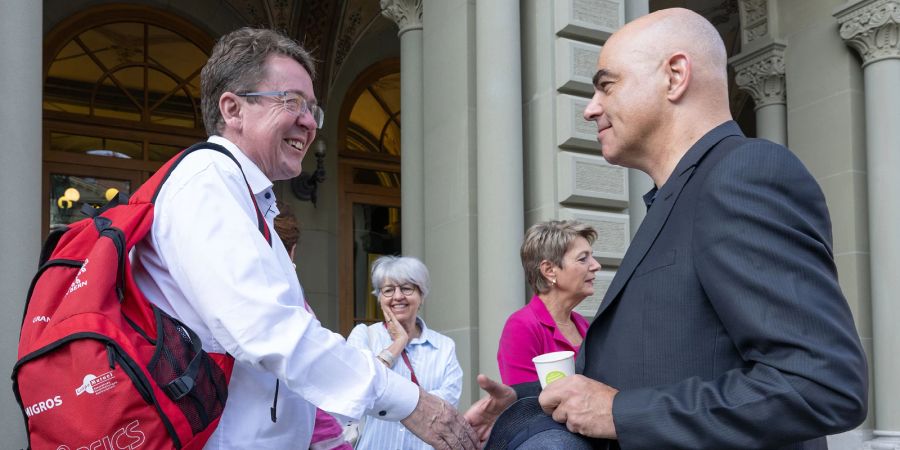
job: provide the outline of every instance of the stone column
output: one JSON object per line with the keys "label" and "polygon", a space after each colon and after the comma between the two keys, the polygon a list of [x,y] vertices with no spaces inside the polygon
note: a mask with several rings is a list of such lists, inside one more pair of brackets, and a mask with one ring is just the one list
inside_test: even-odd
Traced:
{"label": "stone column", "polygon": [[[41,222],[41,208],[46,207],[46,201],[41,200],[42,178],[41,104],[42,92],[42,2],[4,1],[0,2],[0,43],[0,59],[6,63],[0,66],[0,133],[3,140],[3,148],[0,152],[0,225],[0,301],[0,373],[10,374],[17,355],[17,344],[25,300],[31,279],[35,275],[40,250]],[[7,448],[25,447],[24,421],[8,382],[0,392],[0,433]]]}
{"label": "stone column", "polygon": [[519,0],[514,0],[477,1],[475,14],[476,60],[477,176],[478,308],[478,325],[479,371],[493,377],[498,375],[496,355],[500,333],[508,316],[521,306],[525,293],[519,251],[524,224],[521,45]]}
{"label": "stone column", "polygon": [[424,190],[424,116],[422,4],[422,0],[381,0],[382,14],[398,24],[401,44],[401,205],[402,253],[407,256],[414,256],[424,260]]}
{"label": "stone column", "polygon": [[784,52],[785,45],[779,42],[771,40],[758,46],[758,41],[754,42],[755,46],[750,50],[734,56],[729,60],[736,72],[735,80],[738,87],[751,95],[754,100],[757,124],[757,136],[787,146],[787,133]]}
{"label": "stone column", "polygon": [[866,131],[872,311],[873,319],[873,356],[870,365],[874,376],[873,391],[875,400],[875,439],[864,444],[866,449],[900,449],[900,370],[900,361],[897,357],[897,349],[900,345],[900,305],[896,298],[900,283],[895,273],[900,264],[900,205],[897,201],[897,194],[900,190],[900,176],[896,173],[900,165],[900,0],[863,0],[848,4],[838,9],[834,14],[840,25],[840,37],[862,57],[865,92]]}

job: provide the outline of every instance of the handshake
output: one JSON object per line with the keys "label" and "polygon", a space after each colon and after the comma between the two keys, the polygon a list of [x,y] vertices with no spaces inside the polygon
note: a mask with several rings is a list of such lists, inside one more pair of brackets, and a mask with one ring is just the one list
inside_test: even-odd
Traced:
{"label": "handshake", "polygon": [[499,414],[515,401],[517,397],[515,391],[510,387],[492,380],[484,375],[479,375],[477,379],[479,386],[489,394],[473,404],[464,415],[440,398],[420,389],[419,401],[411,414],[400,422],[410,431],[437,450],[452,450],[463,449],[468,450],[481,449],[487,440],[493,425]]}
{"label": "handshake", "polygon": [[[502,412],[517,400],[517,394],[513,388],[493,380],[482,374],[477,377],[478,384],[488,395],[477,401],[462,415],[439,398],[421,390],[418,404],[410,416],[401,421],[409,430],[436,449],[444,450],[469,449],[481,449],[490,435],[495,422]],[[612,404],[618,390],[598,381],[577,374],[559,379],[544,387],[540,394],[539,401],[541,409],[556,422],[565,424],[565,428],[574,434],[595,438],[616,439],[617,435],[612,417]]]}

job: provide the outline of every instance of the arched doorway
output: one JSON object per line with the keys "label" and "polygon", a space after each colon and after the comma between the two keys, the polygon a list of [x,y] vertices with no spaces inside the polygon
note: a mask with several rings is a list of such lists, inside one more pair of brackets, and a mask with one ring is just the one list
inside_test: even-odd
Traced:
{"label": "arched doorway", "polygon": [[116,191],[130,193],[178,151],[205,137],[200,108],[200,72],[213,45],[213,39],[186,21],[174,15],[143,6],[108,5],[83,11],[65,20],[49,33],[45,42],[43,117],[43,197],[47,202],[43,210],[43,233],[82,218],[78,212],[83,204],[100,206]]}
{"label": "arched doorway", "polygon": [[400,215],[400,60],[392,59],[375,64],[361,73],[351,86],[342,107],[338,129],[339,163],[339,248],[342,279],[339,290],[340,301],[339,330],[346,335],[357,323],[370,323],[381,319],[381,312],[371,291],[369,272],[372,263],[378,256],[399,253],[401,248]]}

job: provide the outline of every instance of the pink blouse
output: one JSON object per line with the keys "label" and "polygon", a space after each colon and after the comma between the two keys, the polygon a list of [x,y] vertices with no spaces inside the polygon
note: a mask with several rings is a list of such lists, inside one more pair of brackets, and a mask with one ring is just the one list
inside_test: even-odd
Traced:
{"label": "pink blouse", "polygon": [[336,418],[324,411],[317,408],[316,411],[315,425],[310,448],[336,450],[352,450],[352,446],[341,438],[343,433],[343,428]]}
{"label": "pink blouse", "polygon": [[[527,305],[510,315],[501,334],[497,356],[500,375],[503,383],[508,385],[538,381],[538,376],[531,358],[544,353],[568,350],[575,351],[576,358],[579,350],[567,340],[557,327],[555,322],[543,302],[538,296],[534,296]],[[573,311],[570,317],[583,339],[589,325],[582,315]]]}

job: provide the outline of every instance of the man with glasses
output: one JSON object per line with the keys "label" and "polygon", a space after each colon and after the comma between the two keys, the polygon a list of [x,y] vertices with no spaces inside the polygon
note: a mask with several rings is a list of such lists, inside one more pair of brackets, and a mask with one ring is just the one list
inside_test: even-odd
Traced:
{"label": "man with glasses", "polygon": [[134,276],[149,301],[197,332],[206,351],[233,355],[235,361],[228,389],[228,399],[218,427],[204,448],[223,449],[268,448],[298,449],[309,448],[316,405],[331,413],[357,418],[369,413],[384,420],[401,421],[411,431],[438,449],[475,449],[475,434],[454,408],[383,366],[377,359],[346,344],[342,337],[323,328],[304,307],[304,295],[285,247],[273,232],[270,245],[257,218],[261,216],[270,231],[278,211],[272,182],[293,178],[301,172],[301,163],[325,117],[313,90],[314,67],[308,53],[294,41],[272,30],[243,28],[221,37],[201,74],[201,101],[208,142],[225,148],[239,165],[218,151],[197,151],[184,158],[167,179],[157,195],[151,233],[133,250]]}

